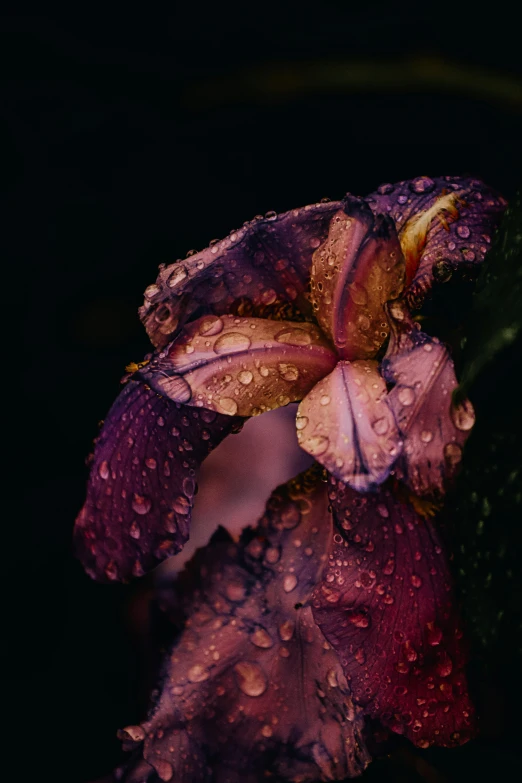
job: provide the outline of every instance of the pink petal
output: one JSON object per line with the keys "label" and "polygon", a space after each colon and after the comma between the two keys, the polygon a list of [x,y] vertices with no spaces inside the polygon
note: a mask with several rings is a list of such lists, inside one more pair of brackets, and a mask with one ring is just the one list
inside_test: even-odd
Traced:
{"label": "pink petal", "polygon": [[383,308],[385,302],[398,296],[402,290],[404,282],[404,261],[393,221],[382,216],[374,217],[365,201],[348,196],[343,203],[344,208],[336,213],[331,220],[327,239],[314,253],[312,266],[311,285],[313,307],[319,324],[332,339],[341,357],[348,359],[361,359],[373,357],[389,334],[386,314]]}
{"label": "pink petal", "polygon": [[314,204],[278,215],[268,215],[265,219],[255,218],[227,237],[196,254],[161,269],[155,284],[146,288],[144,304],[140,310],[140,316],[154,345],[163,346],[169,342],[177,327],[191,317],[197,310],[220,315],[231,311],[233,303],[245,300],[261,311],[280,308],[286,303],[298,308],[309,309],[309,304],[303,295],[307,288],[313,251],[326,239],[330,219],[340,208],[340,202]]}
{"label": "pink petal", "polygon": [[378,372],[376,361],[362,360],[352,362],[340,361],[332,372],[315,386],[300,404],[296,422],[299,444],[304,450],[312,455],[333,474],[359,491],[366,491],[383,482],[388,476],[392,466],[401,450],[402,444],[393,414],[386,403],[386,385]]}
{"label": "pink petal", "polygon": [[369,761],[362,734],[364,723],[361,712],[353,708],[349,687],[336,654],[326,642],[313,619],[308,597],[321,574],[332,539],[332,523],[326,488],[316,471],[311,471],[275,491],[257,528],[247,530],[235,545],[222,529],[204,550],[199,550],[173,588],[162,590],[163,603],[175,620],[185,625],[166,661],[160,694],[148,720],[138,727],[129,727],[143,758],[159,771],[172,771],[172,780],[203,781],[209,767],[216,781],[257,781],[260,771],[278,781],[340,780],[360,774]]}
{"label": "pink petal", "polygon": [[335,518],[342,534],[334,537],[337,544],[332,552],[321,584],[314,592],[314,616],[326,637],[339,655],[356,701],[372,716],[421,747],[432,745],[459,745],[468,740],[474,729],[472,706],[468,694],[464,667],[466,659],[458,615],[454,607],[449,567],[435,526],[417,514],[411,505],[398,502],[389,491],[381,489],[378,494],[361,497],[348,487],[334,483],[331,495]]}
{"label": "pink petal", "polygon": [[181,550],[189,535],[190,514],[195,490],[196,469],[211,450],[240,423],[238,419],[219,415],[209,410],[200,411],[177,404],[159,396],[142,383],[129,381],[109,412],[96,443],[85,503],[77,518],[74,534],[76,551],[90,576],[103,581],[127,580],[132,576],[140,576],[160,561]]}
{"label": "pink petal", "polygon": [[472,267],[482,261],[507,203],[504,199],[478,179],[459,177],[440,177],[432,178],[423,176],[415,179],[382,186],[367,199],[375,213],[389,214],[395,222],[406,260],[408,288],[405,295],[410,307],[419,307],[436,279],[448,279],[456,265],[463,264]]}
{"label": "pink petal", "polygon": [[299,323],[253,318],[241,318],[229,315],[217,316],[209,315],[189,324],[167,350],[163,352],[141,371],[140,376],[160,393],[174,400],[229,415],[252,416],[300,400],[315,383],[334,367],[336,356],[316,325],[305,322]]}
{"label": "pink petal", "polygon": [[473,408],[469,399],[457,406],[453,403],[452,394],[457,385],[453,362],[446,347],[435,339],[417,330],[404,309],[397,305],[389,309],[403,320],[391,319],[394,333],[382,364],[382,371],[387,382],[396,384],[387,397],[386,402],[393,413],[404,442],[404,449],[395,471],[396,476],[405,480],[414,492],[420,495],[437,492],[443,493],[449,480],[453,478],[460,465],[463,446],[475,421]]}

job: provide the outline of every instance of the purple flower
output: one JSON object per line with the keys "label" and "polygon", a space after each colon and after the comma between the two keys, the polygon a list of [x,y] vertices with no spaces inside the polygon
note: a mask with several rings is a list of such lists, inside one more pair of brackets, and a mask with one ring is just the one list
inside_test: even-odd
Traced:
{"label": "purple flower", "polygon": [[[299,444],[329,472],[330,489],[314,475],[277,491],[255,533],[246,532],[238,545],[214,542],[196,558],[191,577],[179,582],[186,626],[172,653],[156,710],[138,734],[144,741],[143,758],[163,778],[204,779],[210,759],[220,756],[227,781],[265,755],[282,779],[336,779],[357,774],[366,765],[360,710],[424,747],[434,742],[449,745],[466,741],[472,730],[472,715],[463,668],[465,661],[447,562],[435,527],[426,517],[432,506],[418,496],[439,500],[456,470],[475,415],[468,401],[455,406],[451,393],[458,383],[447,347],[421,331],[412,315],[441,273],[461,263],[469,272],[482,258],[506,202],[475,179],[423,177],[383,187],[365,200],[353,196],[251,221],[221,242],[161,270],[157,282],[146,290],[140,316],[157,350],[132,368],[96,442],[86,502],[77,520],[75,534],[79,554],[93,578],[127,580],[181,549],[187,540],[197,467],[214,447],[246,418],[300,400],[296,422]],[[240,748],[229,756],[223,744],[230,735]],[[265,646],[254,643],[255,629],[266,640]],[[166,740],[157,742],[158,725]],[[259,692],[247,692],[250,680]],[[190,759],[182,769],[180,755]]]}

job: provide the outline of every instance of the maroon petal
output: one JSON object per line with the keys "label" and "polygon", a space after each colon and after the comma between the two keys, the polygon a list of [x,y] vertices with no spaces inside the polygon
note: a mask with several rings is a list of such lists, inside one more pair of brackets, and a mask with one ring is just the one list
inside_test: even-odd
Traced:
{"label": "maroon petal", "polygon": [[404,284],[404,260],[393,222],[390,218],[381,216],[374,217],[368,205],[363,201],[354,197],[345,197],[342,208],[332,217],[326,242],[314,252],[311,279],[312,304],[319,324],[332,339],[341,357],[348,359],[360,359],[373,357],[389,334],[386,314],[383,308],[384,303],[400,294]]}
{"label": "maroon petal", "polygon": [[461,264],[472,266],[482,261],[507,203],[501,196],[477,179],[462,177],[444,177],[432,178],[423,176],[415,179],[382,186],[367,198],[374,212],[391,215],[396,224],[406,261],[408,288],[405,295],[410,307],[419,307],[435,279],[446,279],[455,267]]}
{"label": "maroon petal", "polygon": [[333,474],[359,491],[366,491],[383,482],[388,476],[392,466],[400,452],[402,444],[393,413],[386,403],[387,386],[379,374],[377,361],[359,361],[352,362],[340,361],[332,372],[315,386],[300,404],[296,422],[299,445],[312,455]]}
{"label": "maroon petal", "polygon": [[189,257],[161,269],[155,284],[146,288],[144,304],[140,310],[140,316],[154,345],[163,346],[170,340],[177,327],[191,317],[197,310],[220,315],[231,311],[234,302],[245,298],[258,308],[277,308],[286,303],[310,308],[303,295],[307,288],[313,251],[325,240],[330,220],[340,207],[340,202],[315,204],[281,214],[268,215],[263,219],[256,218],[224,239]]}
{"label": "maroon petal", "polygon": [[252,416],[301,399],[315,383],[335,366],[336,356],[316,325],[306,322],[298,323],[255,318],[242,318],[229,315],[218,316],[210,315],[188,324],[171,346],[156,357],[139,374],[157,391],[173,400],[231,415]]}
{"label": "maroon petal", "polygon": [[236,418],[221,416],[212,411],[188,408],[161,397],[142,383],[130,381],[121,393],[109,412],[96,443],[85,503],[77,518],[74,535],[77,553],[91,577],[104,581],[127,580],[132,576],[140,576],[160,561],[181,550],[189,534],[189,522],[195,487],[196,469],[208,454],[240,421]]}
{"label": "maroon petal", "polygon": [[396,466],[395,475],[405,480],[414,492],[419,495],[444,492],[448,481],[452,479],[460,466],[463,446],[475,421],[473,408],[468,399],[458,406],[453,402],[452,393],[457,385],[453,362],[445,346],[417,329],[417,325],[410,320],[405,309],[397,303],[389,311],[397,316],[390,318],[393,328],[393,333],[386,356],[382,364],[382,372],[387,382],[395,384],[385,400],[393,413],[404,442],[403,452]]}
{"label": "maroon petal", "polygon": [[155,768],[163,780],[203,781],[211,768],[213,781],[257,781],[260,773],[278,781],[339,780],[359,774],[370,760],[362,738],[363,718],[361,711],[353,708],[349,688],[338,659],[313,620],[308,597],[321,574],[332,539],[332,523],[325,486],[315,470],[277,489],[268,504],[266,513],[256,529],[245,532],[238,544],[218,533],[205,549],[199,551],[171,592],[176,614],[184,613],[187,621],[166,662],[161,692],[148,720],[138,727],[129,727],[125,732],[136,737],[135,747],[142,742],[142,757]]}
{"label": "maroon petal", "polygon": [[334,537],[337,544],[329,559],[322,583],[314,592],[313,614],[324,634],[339,655],[355,699],[371,715],[396,732],[404,734],[418,746],[463,744],[473,733],[473,711],[468,694],[464,667],[466,658],[457,614],[453,601],[450,572],[437,531],[431,522],[420,517],[410,505],[399,502],[389,491],[381,489],[378,494],[362,497],[336,480],[331,495],[335,517],[342,534]]}

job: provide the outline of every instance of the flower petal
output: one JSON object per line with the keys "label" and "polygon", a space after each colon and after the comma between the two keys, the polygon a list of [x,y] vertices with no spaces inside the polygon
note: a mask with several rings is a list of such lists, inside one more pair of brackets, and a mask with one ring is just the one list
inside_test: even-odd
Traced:
{"label": "flower petal", "polygon": [[498,194],[477,179],[462,177],[442,177],[432,178],[423,176],[410,180],[382,186],[367,199],[375,213],[389,214],[395,222],[406,260],[407,284],[406,298],[409,306],[418,308],[435,280],[446,280],[458,264],[465,264],[471,266],[481,262],[489,248],[491,237],[499,222],[507,202]]}
{"label": "flower petal", "polygon": [[473,711],[468,695],[464,667],[466,658],[457,614],[453,602],[450,571],[435,527],[416,513],[411,505],[400,502],[387,490],[362,497],[339,482],[331,493],[335,519],[342,534],[333,539],[339,542],[332,553],[321,585],[314,591],[313,608],[314,616],[322,631],[339,655],[355,699],[371,717],[377,718],[394,731],[405,735],[421,748],[430,745],[458,745],[468,740],[473,730]]}
{"label": "flower petal", "polygon": [[456,473],[460,465],[463,446],[475,421],[473,408],[469,399],[456,406],[451,396],[457,384],[453,363],[446,347],[435,339],[417,330],[404,309],[397,304],[390,308],[390,313],[395,313],[401,320],[391,317],[393,335],[381,369],[386,381],[396,384],[385,400],[393,413],[404,442],[403,452],[396,466],[395,475],[404,480],[418,496],[437,492],[444,493],[447,483]]}
{"label": "flower petal", "polygon": [[340,209],[340,202],[315,204],[281,214],[268,215],[263,219],[256,218],[224,239],[189,257],[161,269],[155,284],[146,288],[144,304],[140,310],[140,316],[154,345],[162,347],[169,342],[178,326],[194,316],[195,312],[221,314],[231,312],[233,303],[244,298],[261,308],[279,306],[283,303],[297,303],[309,309],[309,304],[303,296],[308,284],[310,266],[313,252],[326,238],[330,218]]}
{"label": "flower petal", "polygon": [[388,335],[389,329],[383,306],[386,301],[396,298],[401,292],[404,284],[404,260],[393,222],[390,218],[381,216],[374,217],[368,205],[363,201],[354,197],[346,197],[340,210],[331,219],[327,240],[313,254],[311,282],[312,304],[319,324],[332,339],[341,357],[348,359],[362,359],[374,356]]}
{"label": "flower petal", "polygon": [[188,324],[173,343],[140,371],[140,376],[157,391],[173,400],[231,415],[252,416],[300,400],[314,384],[335,366],[336,356],[316,325],[306,322],[298,323],[255,318],[243,318],[227,315],[220,316],[208,315]]}
{"label": "flower petal", "polygon": [[207,768],[213,769],[212,780],[258,781],[259,770],[279,781],[339,780],[359,774],[370,760],[362,738],[363,715],[352,706],[349,687],[337,656],[314,623],[308,598],[323,569],[325,557],[332,540],[332,524],[325,484],[318,479],[318,470],[306,473],[275,491],[257,528],[245,531],[237,545],[222,530],[197,554],[172,589],[163,590],[163,604],[172,604],[175,622],[185,616],[185,626],[174,645],[165,666],[161,692],[148,720],[126,733],[136,736],[135,748],[142,742],[142,757],[162,775],[163,770],[172,773],[172,780],[204,781]]}
{"label": "flower petal", "polygon": [[312,455],[333,474],[359,491],[366,491],[383,482],[388,476],[392,466],[401,450],[402,444],[392,411],[385,402],[387,391],[385,381],[379,376],[377,361],[362,360],[352,362],[340,361],[332,372],[315,386],[300,404],[296,422],[299,445]]}
{"label": "flower petal", "polygon": [[91,577],[102,581],[127,580],[132,576],[139,576],[162,560],[181,550],[189,535],[190,514],[195,490],[195,471],[206,456],[226,435],[239,426],[239,419],[219,415],[212,411],[188,408],[161,397],[142,383],[130,380],[110,410],[96,442],[85,503],[77,518],[74,535],[77,553]]}

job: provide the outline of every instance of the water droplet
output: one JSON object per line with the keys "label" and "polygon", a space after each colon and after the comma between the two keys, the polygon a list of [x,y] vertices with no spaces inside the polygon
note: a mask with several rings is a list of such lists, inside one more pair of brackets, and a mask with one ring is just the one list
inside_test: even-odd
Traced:
{"label": "water droplet", "polygon": [[278,370],[282,378],[287,381],[296,381],[299,376],[299,370],[294,364],[280,363],[278,366]]}
{"label": "water droplet", "polygon": [[423,586],[423,581],[421,577],[417,574],[413,574],[411,577],[411,582],[412,586],[418,589]]}
{"label": "water droplet", "polygon": [[355,282],[351,284],[350,283],[349,288],[350,296],[354,303],[361,306],[366,305],[368,300],[368,295],[367,291],[363,286]]}
{"label": "water droplet", "polygon": [[262,736],[266,738],[270,738],[273,734],[273,730],[270,725],[266,724],[262,727],[261,732]]}
{"label": "water droplet", "polygon": [[228,583],[225,589],[226,596],[230,601],[234,602],[238,602],[242,601],[245,597],[246,593],[246,589],[244,583],[239,580],[235,580]]}
{"label": "water droplet", "polygon": [[361,610],[351,610],[347,613],[349,621],[356,627],[361,628],[367,628],[370,624],[370,618],[365,611]]}
{"label": "water droplet", "polygon": [[148,458],[144,461],[146,465],[149,469],[154,470],[156,469],[157,465],[156,459],[152,458]]}
{"label": "water droplet", "polygon": [[278,562],[280,558],[280,550],[276,547],[271,547],[266,550],[265,557],[266,561],[272,565]]}
{"label": "water droplet", "polygon": [[146,734],[142,727],[138,725],[131,725],[122,729],[122,733],[126,734],[132,742],[142,742],[145,738]]}
{"label": "water droplet", "polygon": [[389,511],[385,505],[384,504],[380,504],[377,506],[377,510],[381,517],[386,518],[390,517],[389,516]]}
{"label": "water droplet", "polygon": [[251,642],[256,646],[260,648],[267,649],[273,647],[273,639],[269,634],[264,628],[258,627],[252,634],[250,637]]}
{"label": "water droplet", "polygon": [[224,326],[222,319],[216,316],[208,316],[203,318],[201,322],[199,327],[199,331],[200,335],[205,336],[213,336],[219,334],[223,330]]}
{"label": "water droplet", "polygon": [[187,676],[189,681],[193,683],[198,683],[207,680],[209,677],[209,672],[205,667],[200,664],[194,664],[188,671]]}
{"label": "water droplet", "polygon": [[432,269],[432,273],[434,278],[437,282],[442,283],[448,282],[452,278],[453,270],[451,265],[445,261],[439,260],[433,265]]}
{"label": "water droplet", "polygon": [[458,444],[454,443],[449,443],[444,446],[444,456],[450,467],[453,468],[461,462],[462,456],[462,450]]}
{"label": "water droplet", "polygon": [[327,395],[322,395],[320,399],[320,402],[321,406],[326,406],[330,404],[330,397]]}
{"label": "water droplet", "polygon": [[371,320],[366,314],[360,313],[356,319],[356,323],[358,327],[361,331],[367,331],[371,326]]}
{"label": "water droplet", "polygon": [[132,508],[137,514],[144,515],[150,511],[152,504],[151,500],[146,496],[142,496],[134,493],[132,504]]}
{"label": "water droplet", "polygon": [[437,646],[440,644],[443,635],[441,630],[432,622],[427,624],[428,633],[427,636],[428,644],[431,646]]}
{"label": "water droplet", "polygon": [[413,192],[417,194],[427,193],[431,192],[435,188],[435,184],[434,180],[426,176],[422,176],[415,179],[410,183],[410,187]]}
{"label": "water droplet", "polygon": [[296,420],[296,429],[299,431],[304,429],[307,425],[309,421],[307,417],[303,416],[297,415]]}
{"label": "water droplet", "polygon": [[271,289],[265,289],[261,294],[261,299],[262,303],[266,305],[270,305],[274,303],[277,298],[277,294],[275,290]]}
{"label": "water droplet", "polygon": [[465,239],[469,237],[471,232],[469,227],[466,225],[459,225],[456,230],[459,237]]}
{"label": "water droplet", "polygon": [[152,284],[145,289],[144,295],[147,300],[152,300],[156,295],[160,293],[160,289],[158,285],[154,284]]}
{"label": "water droplet", "polygon": [[253,376],[252,372],[246,370],[239,372],[239,373],[237,377],[239,382],[243,385],[248,385],[252,382],[253,378]]}
{"label": "water droplet", "polygon": [[187,276],[187,270],[183,265],[179,265],[174,268],[168,279],[168,287],[173,288],[180,284]]}
{"label": "water droplet", "polygon": [[433,434],[431,431],[427,430],[422,430],[420,434],[421,441],[425,443],[430,443],[433,439]]}
{"label": "water droplet", "polygon": [[400,403],[404,406],[408,406],[412,405],[415,399],[415,394],[412,388],[407,386],[404,386],[399,388],[398,395],[398,399]]}
{"label": "water droplet", "polygon": [[389,421],[385,418],[381,418],[373,422],[372,426],[374,430],[377,435],[385,435],[389,428]]}
{"label": "water droplet", "polygon": [[168,761],[161,759],[151,759],[151,762],[154,767],[159,778],[166,783],[172,779],[174,773],[172,765]]}
{"label": "water droplet", "polygon": [[279,626],[279,635],[282,641],[287,641],[291,640],[294,632],[294,623],[288,620]]}
{"label": "water droplet", "polygon": [[293,574],[286,574],[283,580],[283,588],[286,593],[289,593],[294,590],[298,582],[297,577]]}
{"label": "water droplet", "polygon": [[189,514],[190,510],[190,503],[186,497],[180,495],[172,501],[172,506],[173,510],[177,512],[178,514],[185,515]]}
{"label": "water droplet", "polygon": [[101,462],[99,466],[98,471],[100,477],[105,480],[109,478],[110,472],[108,462],[105,460]]}
{"label": "water droplet", "polygon": [[275,340],[280,343],[297,346],[311,345],[312,339],[310,333],[304,329],[297,327],[293,327],[291,328],[287,328],[275,335]]}
{"label": "water droplet", "polygon": [[233,398],[219,398],[218,404],[221,411],[227,415],[233,416],[237,414],[238,408],[238,404]]}
{"label": "water droplet", "polygon": [[247,661],[240,661],[234,666],[234,670],[237,684],[241,691],[247,695],[253,697],[261,696],[266,690],[268,686],[267,678],[261,666],[256,663]]}
{"label": "water droplet", "polygon": [[231,332],[222,335],[217,339],[214,345],[214,351],[218,354],[226,354],[244,351],[248,350],[251,344],[251,340],[245,335],[235,332]]}
{"label": "water droplet", "polygon": [[469,431],[474,426],[475,420],[475,415],[473,407],[470,401],[466,399],[460,405],[451,407],[451,414],[452,420],[456,428],[462,431]]}
{"label": "water droplet", "polygon": [[355,660],[361,665],[365,663],[366,659],[365,653],[363,649],[359,648],[355,653],[354,656]]}
{"label": "water droplet", "polygon": [[140,538],[141,532],[139,526],[136,521],[135,519],[131,524],[129,531],[130,536],[134,539],[136,539],[136,540]]}

